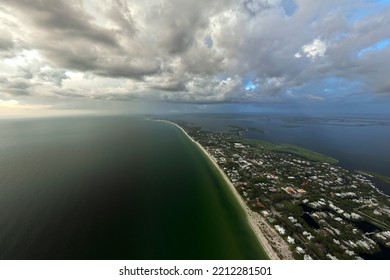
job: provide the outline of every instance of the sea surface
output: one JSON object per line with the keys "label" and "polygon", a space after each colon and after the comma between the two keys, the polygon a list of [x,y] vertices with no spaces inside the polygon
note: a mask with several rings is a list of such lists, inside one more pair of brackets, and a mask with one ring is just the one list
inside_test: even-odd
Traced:
{"label": "sea surface", "polygon": [[[291,144],[303,147],[329,156],[339,160],[339,165],[351,171],[358,170],[364,170],[378,173],[390,177],[390,115],[307,115],[272,113],[240,114],[204,114],[170,115],[170,119],[179,119],[189,122],[195,126],[199,126],[206,130],[217,132],[226,132],[234,129],[238,126],[249,130],[243,132],[244,137],[268,141],[278,144]],[[390,196],[390,185],[377,180],[373,180],[378,188]]]}
{"label": "sea surface", "polygon": [[0,259],[263,259],[267,257],[248,225],[244,213],[222,178],[196,146],[178,129],[170,124],[138,118],[122,117],[85,117],[79,118],[16,120],[0,120]]}

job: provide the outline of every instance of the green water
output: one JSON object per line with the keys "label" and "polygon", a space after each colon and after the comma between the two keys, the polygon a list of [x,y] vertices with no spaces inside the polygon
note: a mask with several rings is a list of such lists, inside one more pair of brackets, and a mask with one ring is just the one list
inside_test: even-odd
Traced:
{"label": "green water", "polygon": [[223,179],[204,155],[178,128],[166,123],[123,117],[99,117],[93,118],[83,118],[0,121],[0,258],[5,259],[263,259],[267,257],[246,222],[244,213]]}

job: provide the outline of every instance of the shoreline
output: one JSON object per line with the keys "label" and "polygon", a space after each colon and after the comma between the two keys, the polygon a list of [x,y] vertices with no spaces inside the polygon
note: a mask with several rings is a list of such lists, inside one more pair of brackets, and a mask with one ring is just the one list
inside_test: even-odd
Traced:
{"label": "shoreline", "polygon": [[[269,258],[269,259],[273,260],[288,259],[293,259],[292,254],[287,244],[276,232],[267,222],[263,216],[258,213],[252,211],[247,205],[230,180],[221,168],[205,148],[196,141],[181,127],[175,123],[169,121],[163,120],[155,120],[167,123],[173,125],[183,132],[187,138],[191,140],[204,154],[210,161],[219,172],[223,178],[243,210],[246,216],[247,221],[249,225],[256,237],[261,246]],[[278,246],[279,250],[275,250],[274,246],[271,245],[271,241],[277,248]]]}

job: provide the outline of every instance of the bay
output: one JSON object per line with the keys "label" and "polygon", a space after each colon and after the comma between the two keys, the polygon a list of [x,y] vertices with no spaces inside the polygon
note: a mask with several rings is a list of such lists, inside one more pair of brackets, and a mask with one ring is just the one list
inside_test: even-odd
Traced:
{"label": "bay", "polygon": [[[279,113],[233,113],[231,114],[200,114],[170,115],[171,119],[183,120],[207,130],[215,132],[226,132],[234,130],[238,127],[246,129],[243,133],[243,137],[263,140],[278,144],[291,144],[303,147],[329,156],[339,160],[339,165],[351,171],[360,170],[370,171],[390,177],[390,115],[310,115]],[[378,180],[373,179],[377,187],[386,194],[390,195],[390,185]]]}

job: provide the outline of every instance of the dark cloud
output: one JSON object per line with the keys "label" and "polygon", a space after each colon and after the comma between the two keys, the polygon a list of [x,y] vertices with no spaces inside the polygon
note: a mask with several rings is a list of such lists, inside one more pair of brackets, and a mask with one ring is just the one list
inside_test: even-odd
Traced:
{"label": "dark cloud", "polygon": [[2,37],[0,37],[0,51],[9,50],[13,49],[14,48],[14,44],[11,37],[7,37],[7,33],[3,32],[0,30]]}
{"label": "dark cloud", "polygon": [[0,80],[0,92],[8,96],[26,96],[31,94],[31,83],[22,79],[9,79],[3,78],[1,79]]}
{"label": "dark cloud", "polygon": [[[114,47],[118,45],[115,38],[110,30],[102,28],[92,23],[92,17],[83,10],[82,2],[78,1],[70,1],[60,0],[56,1],[44,0],[35,1],[25,0],[17,0],[15,1],[0,1],[12,8],[14,12],[27,17],[23,18],[28,22],[36,26],[40,30],[36,30],[39,35],[47,36],[49,40],[60,40],[64,38],[67,40],[82,39],[82,40],[87,39]],[[41,40],[44,38],[36,38]]]}
{"label": "dark cloud", "polygon": [[170,82],[163,84],[152,85],[151,88],[153,89],[166,91],[173,92],[180,92],[187,91],[187,89],[184,82],[176,82],[172,81],[174,82]]}
{"label": "dark cloud", "polygon": [[136,23],[133,17],[129,2],[130,1],[124,0],[116,0],[112,1],[112,5],[110,9],[108,6],[107,16],[116,23],[117,27],[115,29],[120,35],[125,36],[131,38],[135,36],[137,29]]}
{"label": "dark cloud", "polygon": [[245,9],[251,16],[255,16],[259,13],[266,10],[270,9],[275,8],[278,3],[278,1],[272,0],[244,0],[243,3],[243,5]]}
{"label": "dark cloud", "polygon": [[[83,97],[104,100],[116,100],[125,101],[142,99],[194,103],[245,102],[268,102],[298,98],[305,100],[328,100],[322,96],[324,81],[328,79],[343,79],[343,84],[327,94],[337,94],[337,88],[346,91],[346,83],[360,84],[360,91],[383,96],[390,95],[387,75],[390,69],[390,64],[386,58],[390,55],[389,47],[359,55],[359,51],[390,37],[390,8],[386,7],[362,18],[352,20],[347,16],[368,7],[364,0],[333,0],[323,1],[301,0],[198,0],[161,0],[140,1],[108,0],[34,1],[20,0],[10,1],[0,0],[0,53],[13,61],[0,65],[1,77],[5,77],[7,82],[1,82],[3,92],[29,92],[33,95],[56,96],[62,98]],[[20,55],[25,50],[36,50],[40,57],[32,60],[28,54]],[[249,90],[244,89],[249,82],[257,85]],[[28,87],[23,88],[14,83],[24,81]],[[351,86],[351,93],[356,93],[356,88]],[[8,66],[12,74],[5,73]]]}
{"label": "dark cloud", "polygon": [[141,79],[147,75],[153,75],[159,73],[161,67],[157,63],[145,61],[140,61],[136,59],[132,61],[108,64],[101,64],[92,71],[98,75],[110,77],[115,77],[128,78]]}
{"label": "dark cloud", "polygon": [[84,93],[84,95],[79,93],[80,92],[74,89],[68,89],[66,90],[54,90],[53,93],[58,96],[70,98],[84,98],[86,97]]}

